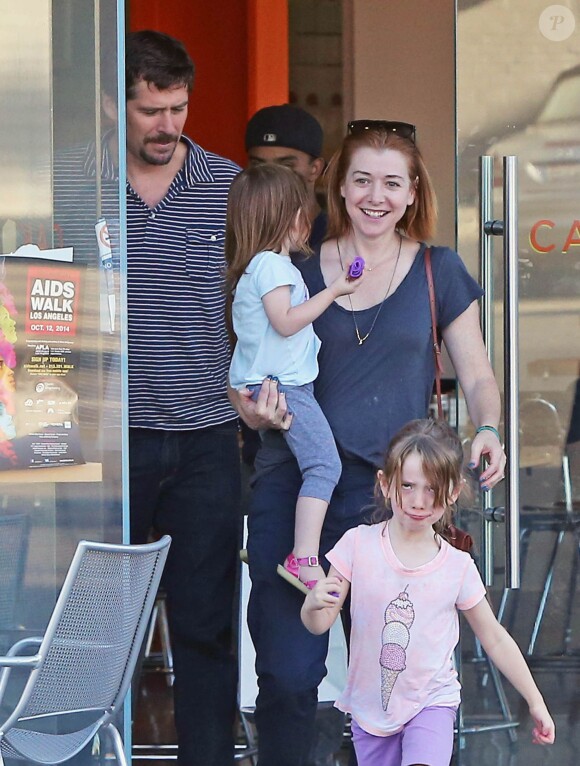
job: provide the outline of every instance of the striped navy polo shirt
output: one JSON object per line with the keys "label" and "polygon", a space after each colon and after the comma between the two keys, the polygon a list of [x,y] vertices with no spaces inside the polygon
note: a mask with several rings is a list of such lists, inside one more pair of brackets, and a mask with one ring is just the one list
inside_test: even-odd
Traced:
{"label": "striped navy polo shirt", "polygon": [[231,421],[237,417],[227,398],[226,381],[230,358],[229,346],[224,320],[224,248],[227,196],[230,184],[240,168],[231,161],[204,150],[186,137],[181,138],[189,146],[186,162],[173,181],[165,197],[154,209],[150,209],[128,183],[127,190],[129,420],[132,427],[172,430],[198,429]]}
{"label": "striped navy polo shirt", "polygon": [[[82,267],[80,325],[77,330],[77,342],[80,349],[80,359],[76,384],[79,397],[79,421],[86,435],[83,441],[83,452],[87,460],[101,460],[102,456],[96,443],[99,438],[87,436],[92,429],[120,425],[121,389],[119,379],[119,354],[118,335],[109,335],[109,321],[106,300],[99,297],[102,291],[100,261],[95,230],[97,219],[101,216],[106,218],[111,236],[115,272],[119,270],[119,182],[117,164],[108,144],[116,131],[110,130],[103,137],[101,147],[101,176],[97,184],[95,142],[60,150],[55,154],[53,167],[54,247],[73,247],[73,264]],[[26,233],[24,241],[43,242],[52,240],[48,232],[33,232],[31,237]],[[118,444],[121,437],[109,438],[109,444]],[[50,171],[48,167],[38,170],[41,177]],[[117,289],[120,281],[116,277],[115,284]],[[101,193],[98,205],[97,190]],[[121,303],[117,299],[117,312]]]}

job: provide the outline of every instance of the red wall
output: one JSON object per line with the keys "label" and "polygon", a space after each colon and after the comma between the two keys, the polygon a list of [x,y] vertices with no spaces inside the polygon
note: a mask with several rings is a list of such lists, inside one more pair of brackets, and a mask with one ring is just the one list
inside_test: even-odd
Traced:
{"label": "red wall", "polygon": [[288,102],[289,86],[288,0],[247,0],[248,22],[248,118],[261,107]]}
{"label": "red wall", "polygon": [[196,65],[196,76],[185,132],[203,147],[233,159],[241,165],[245,164],[244,136],[247,119],[260,107],[288,102],[288,0],[130,0],[127,25],[130,30],[155,29],[177,37],[184,42]]}
{"label": "red wall", "polygon": [[241,164],[246,162],[243,142],[248,106],[248,58],[247,9],[246,0],[130,0],[128,26],[129,30],[155,29],[176,37],[185,44],[196,65],[196,75],[185,132],[205,148],[231,158]]}

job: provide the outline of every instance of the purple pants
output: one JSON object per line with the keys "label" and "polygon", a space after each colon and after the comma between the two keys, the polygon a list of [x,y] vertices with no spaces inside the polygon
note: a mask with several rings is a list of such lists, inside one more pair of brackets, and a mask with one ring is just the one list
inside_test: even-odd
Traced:
{"label": "purple pants", "polygon": [[407,723],[401,731],[389,736],[375,736],[362,730],[353,718],[352,723],[352,733],[355,750],[359,766],[414,766],[418,764],[426,766],[449,766],[452,754],[456,708],[432,706],[425,708]]}

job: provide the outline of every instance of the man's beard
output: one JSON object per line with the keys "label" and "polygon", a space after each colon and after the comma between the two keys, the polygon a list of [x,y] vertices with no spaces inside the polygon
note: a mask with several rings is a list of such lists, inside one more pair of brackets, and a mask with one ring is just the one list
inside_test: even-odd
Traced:
{"label": "man's beard", "polygon": [[[180,137],[166,134],[160,134],[151,139],[147,139],[144,147],[140,151],[140,156],[142,160],[151,165],[162,166],[169,164],[175,152],[175,148]],[[152,155],[147,152],[147,143],[164,144],[170,144],[175,143],[174,149],[167,155],[160,156]]]}

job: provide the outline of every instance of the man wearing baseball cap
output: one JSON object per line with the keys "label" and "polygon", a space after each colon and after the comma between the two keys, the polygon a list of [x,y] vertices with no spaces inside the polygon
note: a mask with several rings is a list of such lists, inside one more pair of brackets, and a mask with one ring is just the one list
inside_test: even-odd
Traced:
{"label": "man wearing baseball cap", "polygon": [[310,192],[311,207],[309,212],[312,225],[310,244],[313,248],[320,244],[326,232],[326,215],[322,212],[315,193],[316,183],[325,168],[325,162],[322,156],[323,131],[315,117],[299,107],[285,104],[265,107],[256,112],[249,121],[246,128],[245,145],[250,165],[266,162],[273,162],[288,166],[304,179]]}

